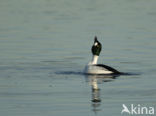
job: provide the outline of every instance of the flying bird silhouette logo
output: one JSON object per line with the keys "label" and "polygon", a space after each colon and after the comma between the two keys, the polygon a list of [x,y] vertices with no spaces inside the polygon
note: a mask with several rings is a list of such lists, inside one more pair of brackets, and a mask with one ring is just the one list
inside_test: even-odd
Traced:
{"label": "flying bird silhouette logo", "polygon": [[123,113],[125,112],[130,114],[130,112],[125,104],[122,104],[123,108],[124,109],[120,112]]}

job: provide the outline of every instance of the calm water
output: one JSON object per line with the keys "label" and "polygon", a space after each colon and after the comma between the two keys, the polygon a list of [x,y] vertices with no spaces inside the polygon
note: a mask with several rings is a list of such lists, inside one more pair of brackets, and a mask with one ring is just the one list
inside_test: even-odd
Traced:
{"label": "calm water", "polygon": [[[3,116],[96,116],[121,116],[122,104],[126,104],[128,106],[131,104],[140,104],[147,107],[151,106],[156,108],[156,51],[156,0],[1,0],[0,5],[0,114]],[[84,75],[82,72],[85,66],[91,59],[91,54],[90,50],[95,35],[98,35],[99,40],[103,45],[103,49],[100,56],[99,62],[109,65],[123,72],[127,72],[133,75],[122,75],[117,77],[107,76],[103,76],[101,77]],[[96,86],[97,84],[99,88],[99,91],[92,91],[92,87]],[[96,96],[102,102],[93,102]]]}

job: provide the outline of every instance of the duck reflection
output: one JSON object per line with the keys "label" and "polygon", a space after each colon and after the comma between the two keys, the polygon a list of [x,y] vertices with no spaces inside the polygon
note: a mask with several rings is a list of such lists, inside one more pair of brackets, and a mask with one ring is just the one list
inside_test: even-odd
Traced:
{"label": "duck reflection", "polygon": [[114,80],[117,76],[115,75],[87,75],[86,78],[89,83],[91,86],[92,91],[91,95],[92,97],[91,102],[92,100],[92,105],[93,109],[92,110],[96,113],[97,111],[101,111],[100,110],[101,101],[102,101],[100,97],[100,89],[98,85],[99,84],[103,83],[104,82],[110,82]]}

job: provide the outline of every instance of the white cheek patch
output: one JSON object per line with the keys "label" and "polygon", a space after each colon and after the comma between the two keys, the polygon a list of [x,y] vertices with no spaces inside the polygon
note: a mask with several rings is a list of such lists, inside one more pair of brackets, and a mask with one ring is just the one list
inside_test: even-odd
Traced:
{"label": "white cheek patch", "polygon": [[96,42],[95,41],[94,46],[97,46],[99,44]]}

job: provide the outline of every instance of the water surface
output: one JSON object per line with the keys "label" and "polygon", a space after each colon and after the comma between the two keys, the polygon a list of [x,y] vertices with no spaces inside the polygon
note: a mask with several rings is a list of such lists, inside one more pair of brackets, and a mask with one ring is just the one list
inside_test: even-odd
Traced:
{"label": "water surface", "polygon": [[[106,115],[121,116],[122,104],[130,105],[131,104],[140,104],[144,106],[156,106],[156,86],[155,88],[156,56],[156,1],[154,0],[96,0],[41,0],[2,0],[0,4],[0,75],[0,111],[2,116],[56,116],[88,116],[86,115],[92,116],[96,115],[101,116]],[[88,76],[83,74],[82,72],[85,66],[91,59],[91,54],[90,50],[93,43],[93,39],[96,34],[103,46],[102,51],[100,55],[99,62],[113,67],[123,72],[127,72],[133,75],[122,75],[117,77],[107,76],[97,77],[99,76]],[[93,91],[92,88],[97,85],[100,91]],[[101,100],[101,102],[94,102],[95,97]]]}

